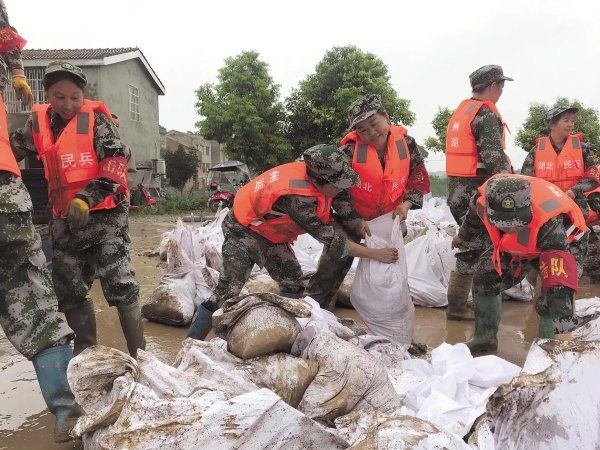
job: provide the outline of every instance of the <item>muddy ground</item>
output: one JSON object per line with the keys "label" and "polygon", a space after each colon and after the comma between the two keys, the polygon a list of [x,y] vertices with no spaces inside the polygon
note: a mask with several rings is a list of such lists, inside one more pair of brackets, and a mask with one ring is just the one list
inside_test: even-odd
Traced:
{"label": "muddy ground", "polygon": [[[19,356],[0,330],[0,449],[64,449],[77,448],[77,444],[54,444],[52,440],[53,416],[46,410],[31,363]],[[164,272],[158,258],[146,256],[148,252],[157,250],[162,233],[174,227],[175,217],[131,217],[132,246],[131,257],[137,280],[140,284],[142,301],[150,295]],[[531,304],[510,301],[504,303],[499,339],[500,343],[498,355],[521,366],[537,329],[537,317]],[[446,327],[445,310],[417,307],[414,340],[434,347],[445,341],[452,343],[462,342],[471,336],[473,323],[451,322]],[[145,329],[147,348],[165,362],[172,363],[186,334],[186,329],[146,322]],[[99,283],[94,283],[91,295],[94,301],[97,317],[99,343],[127,351],[116,311],[108,307],[103,298]],[[600,285],[586,284],[580,289],[579,298],[600,295]],[[357,318],[354,310],[340,309],[335,312],[341,316]]]}

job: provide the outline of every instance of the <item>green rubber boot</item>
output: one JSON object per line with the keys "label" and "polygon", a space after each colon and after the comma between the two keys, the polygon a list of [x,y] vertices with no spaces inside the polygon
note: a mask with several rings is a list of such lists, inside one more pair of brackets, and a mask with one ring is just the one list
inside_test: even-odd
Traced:
{"label": "green rubber boot", "polygon": [[538,331],[538,338],[547,339],[554,339],[555,337],[553,323],[553,319],[549,316],[540,316],[540,319]]}
{"label": "green rubber boot", "polygon": [[480,296],[474,296],[475,312],[475,331],[473,337],[465,343],[469,348],[472,354],[480,353],[495,352],[498,346],[497,335],[501,317],[502,303],[500,295],[490,296]]}

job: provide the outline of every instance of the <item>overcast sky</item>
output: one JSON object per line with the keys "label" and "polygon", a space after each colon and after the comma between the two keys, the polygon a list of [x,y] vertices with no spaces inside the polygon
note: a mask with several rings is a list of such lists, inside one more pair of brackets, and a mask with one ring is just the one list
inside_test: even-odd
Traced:
{"label": "overcast sky", "polygon": [[[433,133],[430,123],[439,106],[455,107],[471,93],[467,74],[484,64],[498,64],[516,81],[507,83],[498,107],[514,136],[525,118],[531,101],[551,102],[558,96],[580,99],[585,105],[600,109],[600,1],[516,0],[390,1],[362,0],[245,1],[121,0],[84,1],[78,0],[5,0],[11,22],[28,42],[27,48],[85,48],[138,46],[142,51],[166,87],[166,95],[160,99],[160,123],[168,129],[195,130],[194,90],[203,83],[214,82],[224,59],[246,50],[256,50],[269,65],[271,77],[281,86],[282,99],[313,70],[326,51],[334,46],[353,44],[380,57],[388,66],[392,83],[401,97],[409,99],[418,119],[408,132],[420,142]],[[519,168],[526,154],[509,137],[508,146],[514,165]],[[443,170],[443,155],[434,154],[428,163],[429,170]]]}

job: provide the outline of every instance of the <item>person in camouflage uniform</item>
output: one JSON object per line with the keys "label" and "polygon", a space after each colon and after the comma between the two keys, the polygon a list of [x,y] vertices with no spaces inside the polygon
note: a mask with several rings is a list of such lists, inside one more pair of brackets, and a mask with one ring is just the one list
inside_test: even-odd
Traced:
{"label": "person in camouflage uniform", "polygon": [[[573,199],[581,209],[587,220],[591,210],[600,216],[600,192],[595,192],[586,197],[586,193],[599,187],[597,170],[598,164],[595,146],[589,142],[584,142],[581,148],[583,159],[583,168],[585,175],[565,192]],[[553,150],[559,155],[573,129],[578,108],[574,107],[554,106],[547,113],[545,120],[549,133],[549,139]],[[521,175],[536,176],[535,166],[537,144],[531,149],[523,163],[521,171]],[[564,125],[560,122],[565,121]]]}
{"label": "person in camouflage uniform", "polygon": [[[96,343],[96,323],[93,303],[88,294],[96,275],[99,277],[104,295],[109,305],[117,307],[121,324],[130,354],[135,357],[138,349],[145,346],[141,316],[138,300],[139,288],[132,274],[129,256],[128,202],[126,192],[119,193],[120,184],[111,178],[99,177],[92,180],[72,198],[65,216],[53,214],[50,225],[53,248],[52,272],[60,310],[64,312],[69,325],[75,332],[75,354]],[[80,68],[60,60],[49,64],[44,75],[44,85],[50,104],[48,111],[50,126],[54,143],[64,128],[75,118],[84,101],[83,93],[87,80]],[[98,163],[109,158],[128,158],[127,150],[120,140],[118,131],[111,118],[98,110],[94,110],[93,135],[93,146]],[[11,134],[10,140],[13,151],[18,160],[49,150],[36,148],[32,132],[33,120],[31,116],[24,127]],[[61,102],[66,97],[60,90],[54,96],[54,89],[71,89],[77,101],[69,105]],[[89,210],[113,195],[117,206],[106,209]]]}
{"label": "person in camouflage uniform", "polygon": [[[469,207],[470,200],[480,186],[490,177],[499,173],[512,173],[512,168],[504,150],[504,124],[500,116],[493,111],[489,104],[484,103],[471,121],[469,130],[477,150],[477,168],[474,176],[454,176],[450,175],[449,165],[452,157],[448,155],[450,146],[450,137],[447,132],[446,152],[448,179],[448,205],[455,220],[460,225]],[[477,260],[477,252],[466,250],[456,253],[456,268],[452,273],[449,281],[447,319],[452,320],[473,320],[474,316],[472,311],[467,306],[467,300],[471,287],[474,270]],[[472,89],[472,99],[478,101],[496,103],[502,94],[505,81],[514,81],[504,75],[501,67],[496,65],[487,65],[478,69],[469,75],[470,82]],[[449,122],[449,127],[456,122],[456,112]]]}
{"label": "person in camouflage uniform", "polygon": [[[259,229],[249,228],[255,221],[246,226],[242,224],[237,202],[252,203],[247,206],[252,210],[258,209],[259,196],[252,202],[251,192],[261,191],[264,179],[269,179],[274,172],[285,174],[288,168],[300,164],[305,167],[306,179],[302,181],[307,188],[311,186],[326,198],[331,198],[359,182],[358,176],[351,168],[346,156],[333,145],[317,145],[303,152],[304,162],[282,165],[268,171],[249,182],[237,193],[232,210],[222,223],[225,241],[222,248],[223,268],[217,287],[211,297],[197,308],[187,336],[197,339],[204,339],[212,327],[212,315],[227,299],[238,295],[250,275],[253,266],[265,267],[272,278],[278,282],[282,296],[297,298],[303,296],[302,274],[301,267],[290,246],[290,241],[277,243],[267,236],[259,234]],[[274,202],[267,213],[261,217],[261,222],[268,224],[273,219],[273,229],[282,228],[281,220],[290,221],[300,227],[299,233],[306,232],[325,245],[326,251],[331,259],[341,261],[349,255],[376,259],[388,263],[396,261],[398,256],[397,248],[369,249],[350,241],[340,228],[331,223],[324,223],[319,212],[319,198],[313,194],[288,193],[286,189],[277,188]],[[298,181],[281,174],[285,186]]]}
{"label": "person in camouflage uniform", "polygon": [[[537,235],[538,256],[526,259],[501,250],[499,267],[494,264],[493,256],[495,252],[490,233],[482,220],[487,220],[491,226],[500,231],[500,238],[526,230],[531,234],[536,231],[528,225],[535,222],[532,200],[532,180],[544,184],[543,189],[549,192],[550,202],[558,203],[553,198],[560,198],[575,215],[580,212],[574,202],[548,182],[519,175],[496,175],[485,184],[485,206],[481,204],[479,192],[471,198],[470,207],[458,232],[451,243],[453,248],[469,248],[478,255],[473,284],[473,295],[475,307],[475,331],[472,339],[465,344],[475,353],[497,350],[497,333],[500,321],[502,304],[500,293],[520,282],[530,270],[538,270],[545,265],[544,271],[548,270],[548,254],[559,252],[561,257],[572,255],[576,273],[572,274],[575,284],[582,273],[588,236],[582,215],[580,224],[582,228],[571,242],[569,229],[573,223],[570,216],[565,213],[553,216],[542,224]],[[573,328],[574,296],[577,288],[562,282],[545,284],[543,276],[542,290],[536,299],[535,308],[541,318],[537,337],[553,339],[555,334],[569,331]],[[546,203],[542,201],[537,207],[544,210]]]}
{"label": "person in camouflage uniform", "polygon": [[[0,324],[8,339],[21,354],[33,362],[44,399],[49,409],[56,417],[54,436],[56,443],[71,440],[69,434],[80,411],[69,388],[66,375],[66,368],[73,355],[70,344],[74,333],[58,315],[57,301],[41,244],[40,237],[32,222],[32,204],[30,196],[20,177],[20,171],[7,143],[0,143],[0,233]],[[4,92],[10,73],[12,77],[12,84],[25,106],[31,103],[32,95],[25,78],[20,53],[20,46],[24,42],[9,25],[5,4],[0,0],[0,73],[0,92]],[[0,100],[0,132],[8,133],[4,103]]]}
{"label": "person in camouflage uniform", "polygon": [[[387,151],[388,141],[393,139],[392,130],[388,115],[382,104],[380,95],[370,94],[352,103],[348,108],[349,130],[355,130],[361,141],[377,147],[377,155],[383,172],[389,162]],[[323,308],[327,308],[344,280],[353,262],[353,257],[349,256],[340,261],[331,257],[325,247],[319,261],[317,271],[310,279],[305,294],[316,300]],[[424,194],[429,192],[429,179],[422,155],[419,151],[415,139],[406,133],[404,137],[408,150],[410,159],[407,184],[405,191],[394,206],[393,215],[399,215],[401,220],[405,220],[409,209],[421,209]],[[343,191],[332,201],[337,220],[354,242],[360,242],[368,228],[365,221],[375,217],[362,217],[353,205],[352,198],[348,191]],[[345,139],[341,143],[341,149],[352,162],[355,150],[355,140],[351,138]],[[374,133],[383,136],[379,143],[372,142],[369,127],[374,128]],[[379,211],[377,215],[382,215],[388,211]],[[374,127],[367,122],[374,121]],[[373,199],[375,204],[380,199]]]}

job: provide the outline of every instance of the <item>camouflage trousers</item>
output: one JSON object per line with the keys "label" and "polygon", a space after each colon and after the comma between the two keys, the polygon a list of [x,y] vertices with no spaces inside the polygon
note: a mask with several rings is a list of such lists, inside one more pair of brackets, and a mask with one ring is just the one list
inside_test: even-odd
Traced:
{"label": "camouflage trousers", "polygon": [[51,224],[51,231],[53,246],[52,274],[60,311],[66,311],[86,301],[95,277],[99,277],[104,297],[110,306],[128,305],[138,301],[139,287],[132,273],[129,255],[130,238],[127,219],[128,215],[126,207],[120,206],[114,209],[97,211],[90,213],[90,222],[82,229],[72,229],[65,219],[54,217]]}
{"label": "camouflage trousers", "polygon": [[72,338],[73,332],[59,316],[56,296],[53,289],[49,270],[46,266],[46,260],[41,247],[41,240],[39,234],[33,225],[30,211],[16,213],[0,213],[0,323],[7,337],[19,352],[29,359],[44,349],[54,346],[67,344]]}
{"label": "camouflage trousers", "polygon": [[[514,266],[511,262],[512,256],[508,254],[501,254],[502,275],[499,275],[493,265],[491,257],[491,245],[475,265],[475,272],[473,280],[473,296],[495,296],[519,283],[533,270],[536,274],[539,270],[539,259],[524,260],[518,270],[514,271]],[[548,313],[554,318],[553,323],[556,334],[572,330],[578,324],[574,314],[574,293],[571,289],[564,287],[553,288],[546,296],[542,291],[537,295],[535,308],[538,313]],[[569,246],[569,252],[574,256],[578,270],[578,276],[581,277],[586,256],[589,232]]]}
{"label": "camouflage trousers", "polygon": [[[477,191],[478,187],[485,182],[485,178],[477,177],[470,178],[466,177],[456,177],[448,176],[448,198],[447,202],[451,212],[459,227],[470,206],[470,200]],[[478,258],[478,253],[471,251],[461,251],[456,253],[456,266],[455,271],[464,275],[473,275]]]}
{"label": "camouflage trousers", "polygon": [[239,294],[248,279],[255,264],[266,269],[268,273],[279,285],[281,292],[294,296],[302,294],[304,290],[301,267],[290,245],[286,243],[274,244],[263,237],[244,227],[229,215],[225,219],[222,226],[225,238],[222,249],[223,263],[223,270],[219,278],[218,284],[212,295],[203,305],[208,309],[215,312],[226,300]]}

